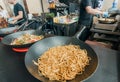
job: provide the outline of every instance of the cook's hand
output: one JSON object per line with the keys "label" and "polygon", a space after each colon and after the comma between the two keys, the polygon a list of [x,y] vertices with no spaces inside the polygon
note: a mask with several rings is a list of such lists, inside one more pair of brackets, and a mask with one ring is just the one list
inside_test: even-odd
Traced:
{"label": "cook's hand", "polygon": [[16,20],[9,22],[10,24],[14,24],[18,21]]}
{"label": "cook's hand", "polygon": [[8,22],[10,22],[14,20],[13,18],[8,18]]}
{"label": "cook's hand", "polygon": [[108,12],[103,12],[103,17],[107,18],[108,16],[109,18]]}

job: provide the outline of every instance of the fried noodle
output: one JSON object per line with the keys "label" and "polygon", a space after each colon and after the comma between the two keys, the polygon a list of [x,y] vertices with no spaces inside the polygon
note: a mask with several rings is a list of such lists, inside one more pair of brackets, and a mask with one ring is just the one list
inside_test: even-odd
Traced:
{"label": "fried noodle", "polygon": [[77,45],[66,45],[64,46],[59,46],[50,48],[44,53],[43,54],[43,55],[38,58],[38,72],[44,76],[48,78],[50,79],[48,80],[54,80],[61,81],[70,80],[74,79],[77,74],[82,74],[85,69],[86,66],[90,64],[89,63],[90,57],[87,56],[87,51],[84,49],[79,49],[81,48]]}

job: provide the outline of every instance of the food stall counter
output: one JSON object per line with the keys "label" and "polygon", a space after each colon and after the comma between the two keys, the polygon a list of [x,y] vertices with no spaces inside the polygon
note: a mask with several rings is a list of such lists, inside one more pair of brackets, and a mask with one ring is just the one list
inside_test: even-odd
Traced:
{"label": "food stall counter", "polygon": [[[0,82],[17,82],[15,81],[20,82],[40,82],[40,81],[33,77],[27,70],[25,66],[24,60],[25,54],[26,53],[19,53],[12,51],[12,49],[0,43]],[[119,65],[120,59],[120,52],[118,51],[113,50],[106,48],[90,45],[94,50],[96,53],[98,57],[99,62],[98,65],[96,72],[89,78],[85,81],[83,82],[120,82],[120,63]],[[33,55],[32,53],[31,55]]]}

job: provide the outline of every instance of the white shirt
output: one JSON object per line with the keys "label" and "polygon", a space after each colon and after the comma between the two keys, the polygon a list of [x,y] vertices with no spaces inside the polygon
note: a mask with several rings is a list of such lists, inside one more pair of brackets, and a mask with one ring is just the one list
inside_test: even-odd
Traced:
{"label": "white shirt", "polygon": [[7,18],[8,14],[6,10],[2,10],[1,12],[0,10],[0,16],[5,17],[3,18]]}
{"label": "white shirt", "polygon": [[103,0],[98,0],[98,4],[99,2],[98,6],[99,10],[101,10],[103,6]]}

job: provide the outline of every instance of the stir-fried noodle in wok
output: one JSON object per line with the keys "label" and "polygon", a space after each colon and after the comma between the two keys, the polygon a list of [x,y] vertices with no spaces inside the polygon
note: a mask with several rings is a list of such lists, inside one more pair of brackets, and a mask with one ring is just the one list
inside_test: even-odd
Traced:
{"label": "stir-fried noodle in wok", "polygon": [[59,46],[51,48],[40,56],[38,59],[38,63],[33,62],[35,63],[34,64],[38,65],[38,70],[39,74],[40,74],[48,78],[50,79],[48,80],[54,80],[61,81],[70,80],[74,79],[77,74],[82,74],[83,71],[85,71],[85,68],[88,64],[89,66],[90,57],[87,56],[87,51],[83,49],[79,49],[81,48],[77,45],[67,45],[63,46]]}
{"label": "stir-fried noodle in wok", "polygon": [[12,41],[11,45],[19,45],[26,44],[30,43],[35,42],[44,38],[45,37],[41,35],[39,36],[26,33],[27,34],[24,34],[21,36]]}

